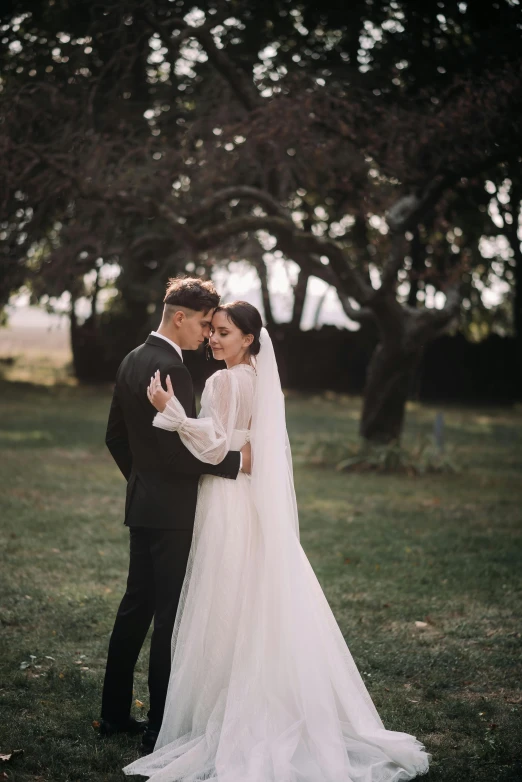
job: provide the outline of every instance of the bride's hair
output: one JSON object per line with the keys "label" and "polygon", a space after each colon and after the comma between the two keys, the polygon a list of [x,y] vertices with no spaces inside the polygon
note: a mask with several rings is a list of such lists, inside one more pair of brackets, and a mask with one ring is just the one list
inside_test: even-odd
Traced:
{"label": "bride's hair", "polygon": [[254,306],[247,302],[243,301],[236,301],[227,304],[219,305],[215,310],[214,314],[222,310],[226,315],[245,335],[253,335],[254,338],[252,343],[249,347],[249,353],[254,356],[258,354],[260,349],[260,335],[263,325],[261,316],[259,312]]}

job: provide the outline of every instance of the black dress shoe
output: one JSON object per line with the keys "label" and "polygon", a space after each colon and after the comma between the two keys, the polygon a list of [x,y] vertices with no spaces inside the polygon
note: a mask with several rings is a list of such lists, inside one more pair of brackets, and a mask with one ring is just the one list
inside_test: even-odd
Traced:
{"label": "black dress shoe", "polygon": [[147,727],[143,734],[142,739],[141,747],[140,747],[142,754],[148,754],[152,753],[159,734],[159,730],[156,730],[150,727]]}
{"label": "black dress shoe", "polygon": [[104,719],[100,720],[99,732],[101,737],[109,737],[121,733],[126,733],[132,735],[136,735],[142,733],[146,730],[148,723],[146,720],[139,720],[129,716],[125,722],[114,722]]}

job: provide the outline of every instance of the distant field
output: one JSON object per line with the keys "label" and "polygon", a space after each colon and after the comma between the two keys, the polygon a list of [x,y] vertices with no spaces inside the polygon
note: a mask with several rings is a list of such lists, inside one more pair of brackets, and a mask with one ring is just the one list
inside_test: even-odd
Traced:
{"label": "distant field", "polygon": [[0,328],[0,373],[7,379],[14,381],[36,382],[47,385],[57,382],[74,382],[69,373],[71,357],[69,330],[65,321],[60,322],[58,318],[47,317],[42,313],[32,311],[26,323],[20,313],[11,319],[11,324],[6,328]]}
{"label": "distant field", "polygon": [[[434,756],[428,779],[443,782],[513,782],[522,779],[520,721],[522,707],[521,602],[522,414],[521,410],[445,408],[446,437],[455,448],[461,473],[419,477],[341,474],[299,463],[299,447],[316,432],[346,433],[347,440],[355,440],[360,400],[331,395],[312,397],[290,394],[287,404],[290,434],[296,457],[295,469],[302,542],[387,728],[414,733]],[[25,753],[0,766],[0,778],[21,782],[112,782],[125,779],[119,769],[137,755],[137,740],[122,738],[106,743],[99,740],[91,723],[97,719],[107,643],[117,606],[126,582],[127,532],[122,525],[124,482],[102,443],[111,390],[0,381],[0,501],[2,520],[0,536],[0,754],[21,748]],[[436,409],[421,405],[409,406],[407,440],[431,430]],[[141,657],[135,686],[136,712],[147,710],[146,650]],[[45,383],[50,379],[44,361],[31,377],[43,371]]]}

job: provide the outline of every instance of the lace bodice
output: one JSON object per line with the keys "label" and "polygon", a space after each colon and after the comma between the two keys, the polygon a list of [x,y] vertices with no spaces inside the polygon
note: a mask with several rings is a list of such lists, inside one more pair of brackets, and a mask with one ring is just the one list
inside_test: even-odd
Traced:
{"label": "lace bodice", "polygon": [[199,459],[207,463],[217,464],[223,460],[229,450],[239,450],[248,439],[248,431],[252,414],[256,380],[256,373],[251,365],[240,364],[230,369],[219,370],[207,380],[201,399],[201,411],[197,420],[187,417],[183,408],[175,396],[170,399],[163,413],[158,413],[153,420],[153,425],[165,429],[178,432],[185,446]]}
{"label": "lace bodice", "polygon": [[234,428],[243,430],[248,429],[252,413],[253,402],[255,387],[255,371],[252,366],[245,364],[239,364],[230,369],[219,370],[207,380],[201,399],[201,410],[198,418],[210,417],[217,414],[223,423],[227,422]]}

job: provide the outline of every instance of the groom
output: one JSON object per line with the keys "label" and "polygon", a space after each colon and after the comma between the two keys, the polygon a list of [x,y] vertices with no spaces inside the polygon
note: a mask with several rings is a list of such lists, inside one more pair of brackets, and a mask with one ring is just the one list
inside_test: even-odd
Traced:
{"label": "groom", "polygon": [[[127,588],[118,610],[110,641],[103,689],[100,732],[104,737],[123,732],[134,734],[143,732],[142,751],[152,752],[161,725],[170,673],[172,632],[192,539],[199,476],[206,473],[235,480],[240,469],[250,473],[250,445],[240,452],[230,452],[217,467],[199,461],[185,447],[177,434],[153,427],[152,420],[156,412],[148,400],[146,389],[158,368],[163,382],[169,374],[177,397],[189,417],[197,417],[191,376],[183,363],[182,350],[196,350],[210,334],[211,317],[220,299],[212,283],[195,278],[170,279],[164,302],[163,318],[157,332],[152,331],[145,343],[127,355],[118,369],[106,436],[106,444],[127,482],[125,522],[130,531],[130,558]],[[131,718],[134,667],[153,617],[154,627],[151,641],[148,682],[150,699],[148,723]]]}

